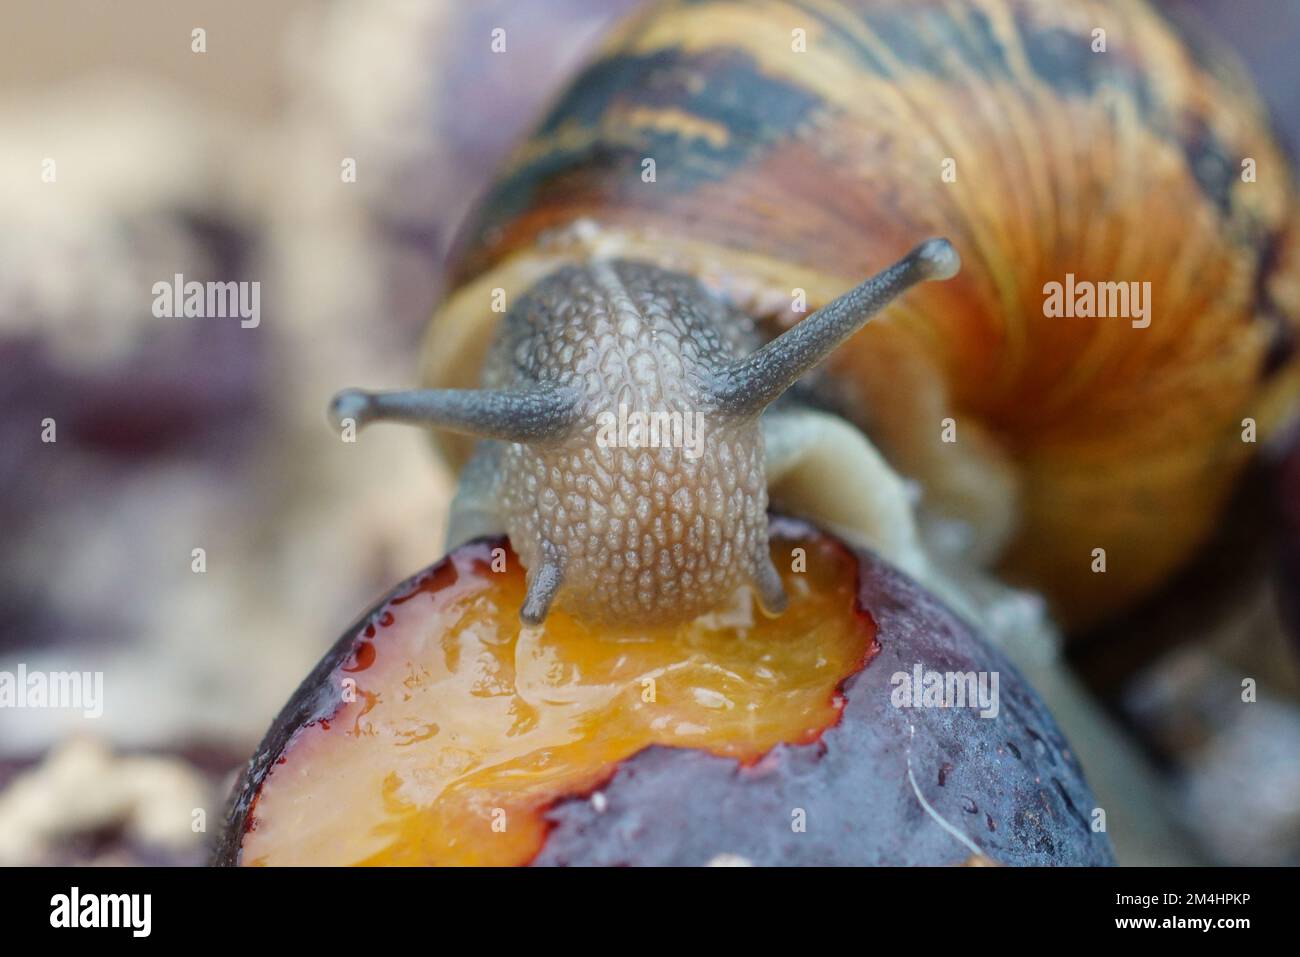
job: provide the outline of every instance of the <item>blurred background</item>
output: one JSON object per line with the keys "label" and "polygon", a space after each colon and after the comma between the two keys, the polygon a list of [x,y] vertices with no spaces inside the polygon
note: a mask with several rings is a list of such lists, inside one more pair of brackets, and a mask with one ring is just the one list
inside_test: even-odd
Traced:
{"label": "blurred background", "polygon": [[[232,779],[294,687],[357,614],[400,579],[439,557],[451,478],[413,432],[377,429],[360,445],[343,445],[324,419],[327,400],[340,386],[413,384],[421,330],[439,296],[447,244],[491,173],[602,34],[635,0],[374,0],[368,1],[6,0],[0,66],[0,554],[0,670],[103,671],[104,713],[94,720],[72,710],[0,708],[0,863],[200,863]],[[1260,507],[1284,481],[1300,495],[1300,456],[1287,474],[1274,466],[1251,478],[1227,545],[1144,609],[1072,651],[1077,668],[1160,771],[1190,858],[1217,863],[1300,863],[1300,723],[1295,659],[1280,610],[1298,586],[1275,572],[1282,527]],[[1300,142],[1300,5],[1292,0],[1187,0],[1164,5],[1200,16],[1244,55],[1290,144]],[[180,273],[187,279],[260,282],[261,323],[155,318],[152,285]],[[1218,678],[1258,672],[1261,698],[1247,726]],[[1194,575],[1222,578],[1231,567],[1233,587],[1210,608],[1185,597],[1205,593]],[[496,26],[511,38],[508,56],[480,55]],[[42,442],[44,420],[54,419],[57,441]],[[193,809],[206,810],[206,830],[195,830]],[[355,160],[355,183],[340,173]]]}

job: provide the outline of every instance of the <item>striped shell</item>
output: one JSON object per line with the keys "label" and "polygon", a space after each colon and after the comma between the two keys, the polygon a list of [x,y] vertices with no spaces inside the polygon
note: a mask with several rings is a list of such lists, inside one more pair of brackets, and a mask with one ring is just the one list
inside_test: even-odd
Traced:
{"label": "striped shell", "polygon": [[[607,252],[686,270],[776,330],[801,318],[791,310],[792,289],[805,290],[810,312],[933,234],[952,238],[966,267],[957,279],[915,291],[858,334],[833,357],[834,405],[864,428],[898,471],[919,480],[932,512],[962,520],[973,553],[995,558],[1007,580],[1043,591],[1065,622],[1083,626],[1130,603],[1163,581],[1211,532],[1235,478],[1257,446],[1242,442],[1242,419],[1254,418],[1265,438],[1293,413],[1300,375],[1293,348],[1300,330],[1300,240],[1288,161],[1272,139],[1262,109],[1237,66],[1139,0],[683,0],[655,5],[620,32],[573,84],[508,165],[462,239],[450,295],[430,327],[421,373],[427,386],[472,387],[490,338],[492,289],[504,289],[510,302],[562,262]],[[1045,316],[1044,285],[1077,280],[1151,282],[1151,323]],[[1106,575],[1093,572],[1096,548],[1106,549]],[[646,158],[654,159],[655,180],[643,180]],[[949,416],[957,441],[942,441]]]}

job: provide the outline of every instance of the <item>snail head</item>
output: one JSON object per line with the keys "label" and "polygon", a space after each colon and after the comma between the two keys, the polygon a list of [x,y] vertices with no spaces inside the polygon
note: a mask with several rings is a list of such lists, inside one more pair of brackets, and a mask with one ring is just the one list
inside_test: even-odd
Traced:
{"label": "snail head", "polygon": [[748,323],[691,277],[642,262],[615,260],[563,267],[540,281],[504,316],[482,372],[483,389],[339,393],[330,407],[335,425],[387,420],[437,427],[482,438],[456,500],[491,512],[527,570],[527,593],[520,615],[526,623],[541,623],[558,596],[564,609],[590,622],[680,621],[717,608],[741,585],[751,584],[768,614],[783,611],[787,597],[768,551],[762,412],[883,307],[917,282],[954,276],[961,264],[950,242],[935,238],[757,349]]}

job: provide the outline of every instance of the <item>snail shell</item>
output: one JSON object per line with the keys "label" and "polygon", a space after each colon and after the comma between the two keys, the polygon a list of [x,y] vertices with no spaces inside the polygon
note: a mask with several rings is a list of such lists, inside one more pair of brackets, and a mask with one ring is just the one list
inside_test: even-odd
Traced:
{"label": "snail shell", "polygon": [[[686,272],[773,334],[803,318],[791,308],[793,290],[804,291],[809,313],[898,257],[923,236],[948,236],[966,265],[956,280],[924,286],[896,303],[834,354],[820,387],[823,401],[866,431],[896,471],[919,482],[931,528],[960,528],[956,552],[995,564],[1009,581],[1042,590],[1066,624],[1083,626],[1129,604],[1165,579],[1211,532],[1234,480],[1257,446],[1243,441],[1243,419],[1253,419],[1264,440],[1293,418],[1300,377],[1294,348],[1300,329],[1300,238],[1289,166],[1245,77],[1229,59],[1140,0],[1061,4],[1029,0],[856,0],[746,3],[697,0],[656,5],[626,26],[572,84],[509,164],[462,236],[451,292],[431,324],[422,360],[422,381],[437,388],[475,387],[491,340],[493,290],[513,301],[562,264],[616,255]],[[1046,315],[1045,286],[1068,281],[1149,283],[1148,322]],[[466,461],[468,441],[438,437],[453,463]],[[852,484],[852,474],[824,484],[823,499],[840,498]],[[1108,574],[1095,574],[1095,549],[1105,549]]]}

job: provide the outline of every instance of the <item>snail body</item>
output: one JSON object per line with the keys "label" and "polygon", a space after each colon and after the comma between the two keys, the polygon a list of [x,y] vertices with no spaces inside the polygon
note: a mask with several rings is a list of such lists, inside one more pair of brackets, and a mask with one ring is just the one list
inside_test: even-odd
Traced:
{"label": "snail body", "polygon": [[[726,548],[756,556],[768,493],[819,519],[854,529],[897,565],[922,562],[900,474],[920,485],[926,533],[963,560],[991,564],[1010,581],[1040,590],[1068,625],[1086,625],[1131,603],[1164,581],[1211,532],[1234,480],[1257,446],[1241,440],[1245,419],[1266,439],[1293,418],[1300,381],[1294,346],[1300,331],[1300,239],[1288,166],[1246,79],[1218,52],[1175,28],[1144,0],[1052,4],[1029,0],[859,0],[744,3],[709,0],[655,4],[612,39],[516,153],[463,235],[448,298],[433,320],[421,365],[428,392],[549,386],[498,375],[524,313],[573,279],[623,268],[700,288],[688,297],[709,319],[725,362],[742,361],[759,340],[780,341],[925,236],[947,236],[966,265],[953,281],[929,284],[892,304],[835,352],[813,390],[819,412],[791,432],[763,426],[764,482],[757,482],[754,433],[729,449],[747,464],[714,469],[745,489],[721,513],[732,518],[693,553],[716,568]],[[563,590],[554,548],[592,537],[564,496],[585,479],[628,474],[633,462],[595,466],[574,449],[533,433],[488,438],[496,447],[438,435],[449,459],[463,468],[453,539],[504,518],[530,576],[531,619]],[[746,578],[764,595],[762,567],[731,557],[732,576],[684,585],[669,530],[657,540],[653,516],[642,541],[612,538],[569,564],[567,600],[590,615],[700,608],[694,599]],[[1067,281],[1149,283],[1149,322],[1048,315],[1045,290]],[[497,334],[490,304],[500,290],[513,305]],[[571,330],[564,304],[552,303],[547,320]],[[512,405],[519,422],[548,413]],[[607,378],[597,391],[606,403],[619,389]],[[533,477],[532,498],[507,491]],[[354,393],[339,410],[363,411]],[[1099,549],[1113,574],[1097,574]]]}
{"label": "snail body", "polygon": [[[424,423],[481,437],[452,506],[452,540],[506,532],[530,575],[521,616],[526,623],[539,624],[563,589],[569,610],[588,621],[625,623],[647,615],[658,621],[687,620],[713,609],[741,584],[753,585],[765,610],[781,612],[787,599],[768,550],[765,429],[781,431],[778,447],[817,431],[801,412],[789,407],[764,414],[791,386],[890,300],[920,280],[952,278],[960,267],[955,251],[945,240],[933,240],[776,339],[763,345],[746,322],[689,276],[635,261],[599,260],[562,268],[539,282],[507,315],[486,358],[481,389],[382,393],[344,392],[334,399],[333,418],[365,424],[379,417]],[[625,418],[629,411],[697,426],[695,445],[605,434],[614,415]]]}

